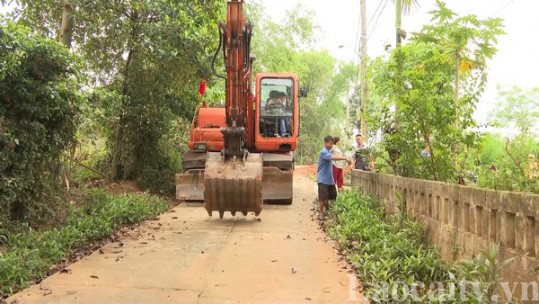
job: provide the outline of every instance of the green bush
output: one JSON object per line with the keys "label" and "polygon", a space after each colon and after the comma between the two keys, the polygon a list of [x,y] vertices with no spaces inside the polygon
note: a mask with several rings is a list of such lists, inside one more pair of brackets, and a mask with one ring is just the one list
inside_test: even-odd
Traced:
{"label": "green bush", "polygon": [[35,280],[42,279],[48,275],[52,266],[82,247],[92,242],[102,240],[108,237],[121,226],[140,222],[153,217],[167,209],[168,205],[165,201],[155,196],[141,195],[116,196],[108,194],[102,190],[92,190],[88,194],[85,204],[82,208],[72,208],[65,226],[43,231],[37,231],[21,225],[17,231],[0,231],[0,236],[4,235],[7,245],[4,251],[0,250],[0,299],[26,286]]}
{"label": "green bush", "polygon": [[0,227],[12,220],[28,220],[29,216],[38,220],[48,216],[52,218],[53,209],[62,201],[58,194],[61,185],[60,170],[60,156],[73,139],[76,129],[81,98],[78,94],[79,86],[77,78],[77,70],[74,58],[65,47],[53,40],[42,38],[29,29],[0,19],[0,205]]}
{"label": "green bush", "polygon": [[[479,161],[475,168],[479,186],[499,190],[523,191],[539,193],[539,180],[537,176],[539,173],[536,163],[539,156],[539,141],[533,137],[523,133],[512,138],[504,138],[498,134],[489,134],[482,140],[481,145],[476,157]],[[496,166],[496,171],[491,170],[492,166]]]}

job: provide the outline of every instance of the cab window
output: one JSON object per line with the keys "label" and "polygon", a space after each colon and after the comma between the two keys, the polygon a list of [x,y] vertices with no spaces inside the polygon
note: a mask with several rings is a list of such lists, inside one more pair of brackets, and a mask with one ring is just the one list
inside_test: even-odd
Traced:
{"label": "cab window", "polygon": [[289,78],[262,78],[260,85],[260,109],[259,113],[260,117],[260,134],[264,137],[289,137],[293,135],[293,122],[294,104],[293,100],[294,84],[293,80]]}

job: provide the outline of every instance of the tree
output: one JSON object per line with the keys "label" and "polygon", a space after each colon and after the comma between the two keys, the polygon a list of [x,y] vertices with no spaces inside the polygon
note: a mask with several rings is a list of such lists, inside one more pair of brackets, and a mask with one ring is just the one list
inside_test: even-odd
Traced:
{"label": "tree", "polygon": [[62,18],[59,36],[59,41],[63,44],[69,48],[71,47],[73,32],[74,21],[73,14],[73,3],[69,0],[63,0],[63,9]]}
{"label": "tree", "polygon": [[338,135],[343,139],[342,143],[346,145],[349,134],[346,129],[346,113],[344,100],[353,85],[353,81],[358,72],[357,67],[352,64],[339,63],[325,51],[312,51],[297,53],[298,74],[304,86],[309,89],[309,96],[301,100],[299,149],[297,158],[302,163],[308,163],[317,160],[322,143],[322,139],[327,135]]}
{"label": "tree", "polygon": [[[445,155],[450,155],[448,143],[457,139],[458,135],[448,122],[452,119],[451,109],[447,106],[447,102],[451,100],[451,87],[442,85],[451,80],[452,73],[452,67],[450,58],[439,45],[417,42],[419,43],[410,43],[402,47],[399,55],[395,52],[388,62],[379,67],[380,71],[386,68],[390,70],[397,68],[398,55],[403,57],[401,78],[406,84],[405,88],[400,87],[400,82],[395,82],[391,76],[384,73],[375,75],[373,91],[379,96],[393,97],[394,103],[399,107],[399,111],[392,113],[394,120],[400,122],[398,133],[385,135],[385,140],[398,146],[401,155],[397,161],[398,173],[405,176],[413,176],[429,178],[436,180],[447,180],[450,173],[448,159]],[[429,158],[421,158],[421,152],[427,145],[432,152]],[[391,110],[382,108],[379,120],[384,121]],[[397,95],[393,93],[403,90],[404,94]]]}
{"label": "tree", "polygon": [[[377,100],[379,105],[373,108],[371,121],[385,133],[384,142],[388,155],[390,165],[397,174],[447,181],[459,175],[464,169],[466,157],[471,147],[476,144],[476,134],[467,130],[474,125],[472,114],[476,103],[486,84],[486,59],[490,58],[496,51],[494,47],[497,35],[501,34],[501,19],[480,20],[472,15],[454,19],[455,13],[446,8],[444,2],[438,1],[439,9],[432,12],[436,23],[424,26],[420,33],[415,34],[407,45],[393,51],[387,60],[379,58],[371,69],[373,100]],[[430,151],[426,157],[420,152],[424,149]],[[464,84],[459,95],[459,83]],[[459,99],[455,103],[455,95]],[[455,86],[447,85],[454,82]],[[460,68],[455,71],[457,64]]]}
{"label": "tree", "polygon": [[[208,0],[173,2],[164,0],[100,1],[70,0],[72,11],[74,21],[72,38],[74,49],[87,61],[88,88],[104,88],[113,94],[94,94],[92,100],[97,103],[92,106],[104,109],[101,123],[106,126],[109,152],[108,166],[114,179],[122,178],[139,179],[145,187],[155,190],[162,186],[173,190],[173,173],[178,169],[177,144],[174,140],[176,131],[175,126],[178,116],[190,120],[193,114],[198,97],[196,92],[201,79],[211,80],[210,63],[217,40],[217,20],[221,15],[225,2],[221,0]],[[44,28],[43,32],[50,37],[57,37],[65,7],[60,6],[57,1],[17,0],[22,5],[19,22],[35,28]],[[105,92],[97,89],[96,93]]]}
{"label": "tree", "polygon": [[[418,0],[395,0],[396,14],[395,28],[396,30],[396,45],[395,47],[397,63],[397,69],[395,74],[395,78],[397,82],[401,82],[402,67],[402,63],[403,59],[401,54],[400,49],[402,45],[402,41],[406,36],[406,32],[402,28],[402,12],[409,13],[412,7],[418,4]],[[386,149],[388,153],[389,163],[395,171],[397,160],[400,156],[399,149],[395,146],[394,146],[392,141],[387,141]],[[387,124],[391,125],[391,128],[386,128],[385,132],[390,132],[391,135],[399,131],[399,121],[388,121]],[[396,104],[392,104],[392,107],[394,107],[395,111],[399,112],[399,106]]]}
{"label": "tree", "polygon": [[69,54],[66,48],[54,41],[40,37],[27,28],[0,19],[0,60],[3,64],[0,70],[0,152],[0,216],[0,226],[10,220],[26,220],[29,215],[41,220],[54,220],[54,207],[59,205],[58,189],[61,183],[57,177],[63,151],[74,140],[82,97],[79,93],[78,65],[75,57]]}
{"label": "tree", "polygon": [[432,12],[436,24],[424,26],[420,33],[415,35],[416,40],[428,42],[433,42],[442,45],[454,58],[454,103],[455,117],[454,121],[455,127],[459,129],[459,123],[462,118],[460,114],[474,109],[461,108],[460,102],[461,98],[461,86],[465,86],[463,99],[473,98],[475,103],[484,90],[487,80],[486,61],[494,56],[497,51],[495,47],[499,35],[506,34],[503,30],[502,19],[498,18],[491,18],[484,20],[479,19],[476,15],[468,15],[460,17],[453,11],[449,9],[443,1],[436,0],[438,8]]}
{"label": "tree", "polygon": [[416,0],[395,0],[396,12],[396,48],[400,48],[402,41],[402,39],[405,38],[406,34],[402,28],[402,16],[403,10],[405,13],[409,13],[412,7],[418,5],[418,1]]}
{"label": "tree", "polygon": [[491,116],[492,117],[491,121],[496,125],[507,127],[515,127],[519,129],[522,134],[528,134],[532,128],[538,125],[539,119],[539,86],[530,90],[525,90],[517,86],[514,86],[508,89],[504,89],[498,86],[498,93],[499,97],[494,110]]}
{"label": "tree", "polygon": [[[539,182],[537,178],[539,171],[537,159],[539,155],[539,143],[536,136],[531,135],[539,120],[539,88],[523,89],[517,86],[504,88],[498,86],[498,100],[494,109],[490,114],[490,124],[508,129],[518,129],[520,133],[509,136],[503,136],[499,134],[487,134],[481,141],[476,157],[479,161],[477,168],[479,185],[500,190],[523,191],[528,191],[539,193]],[[496,167],[495,172],[490,168]]]}
{"label": "tree", "polygon": [[254,67],[254,73],[263,72],[289,72],[298,67],[295,61],[295,56],[298,52],[310,50],[318,30],[318,26],[313,21],[314,12],[303,10],[301,5],[296,6],[292,11],[283,12],[284,17],[281,23],[276,23],[272,21],[263,13],[264,8],[259,2],[254,2],[248,6],[248,16],[254,23],[252,46],[253,53],[257,56]]}
{"label": "tree", "polygon": [[521,191],[528,191],[539,193],[539,180],[536,178],[539,173],[539,167],[537,167],[537,158],[539,155],[539,142],[536,138],[523,133],[510,138],[504,137],[499,134],[486,134],[482,139],[477,151],[474,151],[474,157],[477,162],[474,169],[478,177],[478,185],[484,187],[500,190]]}

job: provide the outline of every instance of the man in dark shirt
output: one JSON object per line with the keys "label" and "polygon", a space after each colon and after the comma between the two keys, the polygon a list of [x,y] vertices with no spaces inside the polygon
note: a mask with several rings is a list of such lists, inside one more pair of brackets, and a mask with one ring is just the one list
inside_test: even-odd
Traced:
{"label": "man in dark shirt", "polygon": [[355,166],[354,167],[355,169],[367,171],[371,171],[370,168],[368,160],[368,152],[366,148],[363,143],[361,134],[357,134],[356,139],[357,149],[354,155]]}

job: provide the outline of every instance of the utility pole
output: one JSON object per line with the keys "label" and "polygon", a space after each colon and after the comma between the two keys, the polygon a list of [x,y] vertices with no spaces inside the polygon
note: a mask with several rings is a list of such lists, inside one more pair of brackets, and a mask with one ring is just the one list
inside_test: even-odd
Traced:
{"label": "utility pole", "polygon": [[367,140],[366,136],[367,134],[367,123],[366,123],[368,96],[368,86],[366,78],[367,62],[367,36],[366,13],[366,0],[360,0],[361,20],[361,26],[360,53],[361,59],[360,79],[361,77],[360,84],[361,97],[360,108],[360,127],[363,140]]}
{"label": "utility pole", "polygon": [[398,50],[401,46],[402,39],[401,36],[402,16],[402,0],[397,0],[395,1],[396,9],[396,47]]}

